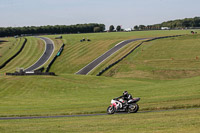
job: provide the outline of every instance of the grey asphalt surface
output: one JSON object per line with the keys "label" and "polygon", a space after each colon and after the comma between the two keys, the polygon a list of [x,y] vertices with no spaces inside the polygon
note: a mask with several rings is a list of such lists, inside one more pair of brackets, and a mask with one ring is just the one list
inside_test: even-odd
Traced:
{"label": "grey asphalt surface", "polygon": [[[40,116],[24,117],[0,117],[0,120],[13,120],[28,119],[35,119],[50,118],[60,118],[69,117],[67,118],[72,117],[79,117],[98,116],[109,115],[105,113],[101,113],[103,114],[88,114],[72,115],[68,115],[52,116]],[[200,110],[200,108],[190,108],[186,109],[175,109],[161,110],[145,111],[139,111],[135,114],[140,113],[146,113],[161,112],[166,112],[173,111],[186,110],[184,111],[191,110]],[[128,114],[126,115],[130,114],[125,112],[124,112],[122,113],[116,113],[112,115]]]}
{"label": "grey asphalt surface", "polygon": [[46,63],[51,56],[54,51],[54,45],[53,41],[48,38],[44,37],[37,37],[45,41],[46,45],[46,47],[45,51],[38,61],[34,64],[28,68],[24,70],[26,71],[24,72],[31,71],[32,71],[40,67],[45,63]]}
{"label": "grey asphalt surface", "polygon": [[140,40],[144,40],[148,38],[138,38],[136,39],[132,39],[124,41],[120,43],[105,53],[96,59],[80,70],[75,74],[86,75],[96,67],[102,62],[117,51],[129,43]]}

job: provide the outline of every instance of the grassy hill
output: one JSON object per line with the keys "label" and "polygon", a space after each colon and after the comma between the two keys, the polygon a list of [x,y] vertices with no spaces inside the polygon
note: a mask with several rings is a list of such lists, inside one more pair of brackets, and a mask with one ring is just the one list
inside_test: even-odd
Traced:
{"label": "grassy hill", "polygon": [[[0,92],[2,107],[5,107],[0,114],[4,116],[43,115],[94,113],[104,112],[107,105],[111,99],[121,94],[123,90],[127,90],[142,98],[141,105],[141,110],[161,109],[170,108],[199,107],[199,97],[195,92],[199,91],[198,88],[198,83],[199,77],[184,79],[172,78],[176,81],[160,80],[161,79],[171,79],[162,75],[165,73],[160,70],[167,69],[174,70],[175,68],[179,70],[198,70],[198,66],[199,60],[194,59],[199,52],[195,50],[199,48],[198,39],[199,35],[187,36],[157,40],[145,44],[134,53],[118,64],[104,75],[109,76],[117,77],[117,78],[89,76],[80,76],[72,74],[88,62],[89,62],[99,54],[115,44],[123,39],[128,38],[148,37],[149,35],[154,36],[164,33],[160,35],[175,34],[181,31],[159,31],[151,32],[146,31],[141,36],[141,32],[123,33],[80,34],[76,35],[65,35],[63,40],[67,45],[63,53],[55,63],[52,70],[60,75],[55,77],[41,76],[15,77],[3,76],[0,80],[1,83]],[[27,45],[24,51],[14,61],[10,63],[10,67],[6,67],[7,69],[14,70],[16,65],[14,64],[31,64],[30,58],[36,57],[36,53],[42,53],[38,51],[43,49],[41,40],[30,37]],[[119,52],[118,56],[114,56],[99,67],[105,66],[117,58],[122,54],[135,46],[139,42],[129,45]],[[179,62],[189,61],[193,60],[192,64],[179,68],[181,64]],[[91,42],[79,42],[79,37],[81,40],[81,37],[87,37],[91,39]],[[158,70],[157,75],[150,75],[152,71]],[[176,52],[172,53],[171,51],[171,47],[176,47]],[[189,56],[185,55],[185,49],[189,50]],[[143,72],[150,73],[147,77]],[[193,91],[191,91],[191,85],[193,85]],[[191,50],[188,44],[192,45]],[[113,68],[116,71],[113,75]],[[136,72],[131,76],[130,76],[132,72]],[[173,55],[164,54],[164,53],[169,53]],[[191,75],[187,77],[192,77],[195,75]],[[168,62],[176,62],[171,64]],[[97,100],[99,104],[95,104]],[[82,50],[83,53],[78,53]],[[27,57],[26,61],[23,59]],[[184,87],[184,94],[182,91]],[[98,49],[93,50],[95,47]],[[56,42],[58,45],[60,42]],[[105,37],[103,41],[101,40]]]}
{"label": "grassy hill", "polygon": [[16,77],[1,77],[0,80],[1,87],[0,88],[0,99],[1,105],[0,116],[27,116],[56,115],[71,114],[96,113],[100,113],[105,112],[107,107],[110,103],[111,99],[120,95],[121,95],[124,90],[127,90],[133,94],[133,96],[141,98],[140,105],[140,110],[153,110],[162,109],[181,108],[200,107],[200,98],[198,93],[200,89],[199,83],[200,77],[188,79],[183,79],[171,81],[149,80],[138,80],[124,79],[89,76],[65,75],[61,76],[52,77],[44,76],[38,76]]}
{"label": "grassy hill", "polygon": [[[137,38],[147,38],[159,36],[175,35],[180,34],[185,34],[190,33],[190,31],[184,30],[179,30],[175,31],[149,31],[129,32],[125,32],[105,33],[75,34],[71,34],[63,35],[63,39],[62,40],[66,45],[62,54],[62,56],[57,59],[50,70],[50,71],[55,72],[58,74],[66,73],[71,74],[73,74],[78,71],[86,65],[104,53],[118,43],[124,40],[132,39]],[[80,42],[81,38],[82,40],[83,38],[87,39],[87,38],[91,40],[90,42]],[[100,66],[103,68],[107,64],[104,64],[104,66]],[[96,74],[96,72],[92,72],[91,74]],[[100,71],[101,68],[96,68]],[[131,46],[128,48],[132,47],[132,45],[128,45]]]}
{"label": "grassy hill", "polygon": [[200,75],[200,51],[199,53],[200,45],[200,35],[188,35],[179,37],[172,38],[162,39],[144,43],[143,45],[130,55],[127,58],[111,69],[104,74],[105,76],[120,77],[142,78],[159,79],[175,79],[191,77],[198,76]]}
{"label": "grassy hill", "polygon": [[2,65],[2,64],[16,53],[17,53],[17,51],[21,48],[23,41],[23,39],[19,38],[13,38],[9,37],[7,38],[0,38],[0,40],[3,40],[1,41],[0,42],[0,65]]}
{"label": "grassy hill", "polygon": [[[56,72],[57,76],[0,76],[0,117],[27,116],[38,116],[61,115],[80,114],[105,113],[111,99],[121,95],[124,90],[128,91],[135,97],[140,97],[142,101],[139,101],[140,111],[165,110],[171,109],[200,108],[200,89],[198,69],[199,61],[196,57],[200,55],[198,54],[199,44],[199,35],[189,35],[181,37],[157,40],[146,43],[121,62],[108,71],[102,76],[98,77],[93,75],[103,68],[136,46],[139,42],[132,43],[113,56],[101,65],[89,75],[85,76],[81,75],[74,75],[78,70],[121,41],[127,39],[182,34],[190,33],[187,31],[143,31],[141,32],[113,33],[81,34],[77,34],[63,35],[63,40],[54,40],[58,48],[62,42],[66,43],[64,51],[54,64],[51,71]],[[31,120],[0,120],[0,131],[5,132],[104,132],[122,132],[126,128],[128,133],[133,131],[142,132],[199,132],[199,124],[200,109],[192,109],[190,110],[183,110],[164,112],[156,112],[103,116],[65,118],[54,118]],[[35,56],[39,56],[43,48],[39,49],[37,48],[44,45],[34,38],[29,38],[29,46],[25,48],[32,54],[22,53],[10,66],[10,70],[14,70],[19,61],[28,56],[30,61]],[[90,38],[91,42],[79,42],[83,38]],[[25,67],[27,62],[31,64],[28,60],[23,62]],[[48,37],[53,38],[56,36],[49,36]],[[181,71],[185,71],[185,76]],[[196,74],[188,73],[191,71]]]}
{"label": "grassy hill", "polygon": [[26,68],[30,66],[36,62],[40,57],[42,55],[45,48],[44,42],[41,40],[37,38],[33,37],[27,37],[27,42],[24,48],[21,53],[10,62],[2,69],[1,68],[0,73],[11,72],[17,71],[16,70],[16,68]]}

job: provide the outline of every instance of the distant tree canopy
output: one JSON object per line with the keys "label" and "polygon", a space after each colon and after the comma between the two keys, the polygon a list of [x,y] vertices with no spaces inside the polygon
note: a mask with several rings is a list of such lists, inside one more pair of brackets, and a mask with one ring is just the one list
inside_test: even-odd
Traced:
{"label": "distant tree canopy", "polygon": [[[103,24],[91,23],[89,24],[85,24],[69,25],[70,26],[65,25],[61,25],[49,26],[51,25],[43,26],[36,26],[18,27],[9,27],[3,28],[5,27],[0,27],[0,35],[1,37],[8,36],[12,36],[26,34],[54,34],[71,33],[90,33],[96,31],[94,32],[101,32],[105,30],[105,25]],[[98,31],[97,29],[95,30],[95,27],[98,27]]]}
{"label": "distant tree canopy", "polygon": [[162,28],[160,27],[169,27],[171,29],[176,29],[189,28],[200,27],[200,17],[193,17],[195,18],[190,18],[180,19],[167,21],[160,24],[148,25],[146,26],[142,25],[136,26],[138,25],[134,26],[135,31],[136,30],[157,30]]}
{"label": "distant tree canopy", "polygon": [[115,29],[113,25],[110,25],[109,30],[111,32],[115,30],[113,29]]}
{"label": "distant tree canopy", "polygon": [[121,26],[119,24],[116,29],[117,31],[121,31]]}
{"label": "distant tree canopy", "polygon": [[162,28],[163,27],[178,28],[194,27],[200,27],[200,17],[197,17],[193,18],[189,18],[181,19],[170,21],[165,22],[161,23]]}
{"label": "distant tree canopy", "polygon": [[139,28],[136,24],[136,26],[134,26],[134,30],[139,30]]}

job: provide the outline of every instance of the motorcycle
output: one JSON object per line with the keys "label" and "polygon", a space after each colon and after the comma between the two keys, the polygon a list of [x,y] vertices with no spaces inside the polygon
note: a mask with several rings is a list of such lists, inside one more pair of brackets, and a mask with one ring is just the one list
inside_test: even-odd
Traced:
{"label": "motorcycle", "polygon": [[113,99],[111,100],[111,104],[107,109],[107,113],[109,114],[113,114],[117,112],[121,112],[136,113],[139,109],[139,105],[136,103],[141,99],[139,98],[134,98],[132,99],[127,102],[126,102],[122,99]]}

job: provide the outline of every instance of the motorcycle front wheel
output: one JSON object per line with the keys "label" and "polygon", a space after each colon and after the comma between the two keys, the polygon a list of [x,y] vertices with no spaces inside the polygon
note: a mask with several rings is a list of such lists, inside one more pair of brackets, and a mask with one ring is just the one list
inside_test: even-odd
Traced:
{"label": "motorcycle front wheel", "polygon": [[114,114],[115,113],[115,109],[114,106],[109,106],[107,109],[107,114]]}
{"label": "motorcycle front wheel", "polygon": [[128,113],[136,113],[139,109],[139,105],[135,103],[131,105],[130,105],[128,109]]}

